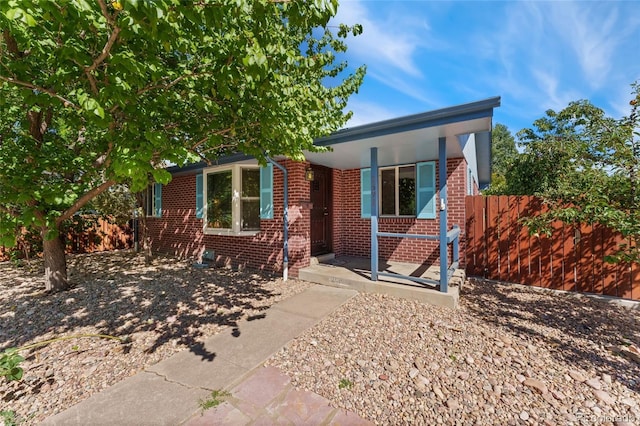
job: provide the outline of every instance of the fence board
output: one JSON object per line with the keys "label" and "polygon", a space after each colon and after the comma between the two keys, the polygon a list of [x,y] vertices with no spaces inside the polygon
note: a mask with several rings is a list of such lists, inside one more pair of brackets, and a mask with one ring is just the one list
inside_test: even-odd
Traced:
{"label": "fence board", "polygon": [[476,245],[476,265],[478,265],[478,271],[479,275],[485,276],[487,267],[487,259],[486,238],[484,238],[486,230],[486,210],[487,212],[486,199],[483,197],[474,197],[474,208],[477,212],[477,219],[474,225],[474,235],[481,237],[481,241]]}
{"label": "fence board", "polygon": [[[532,284],[530,264],[530,242],[531,240],[527,228],[521,225],[519,227],[519,274],[520,278],[519,282],[530,285]],[[520,197],[518,205],[519,219],[526,217],[530,214],[529,207],[530,197]]]}
{"label": "fence board", "polygon": [[564,289],[568,291],[577,291],[575,276],[576,262],[575,249],[576,251],[575,240],[575,229],[568,225],[563,226],[565,230],[564,253]]}
{"label": "fence board", "polygon": [[[531,255],[530,263],[531,279],[532,285],[541,286],[540,267],[540,235],[535,235],[530,240],[530,257]],[[540,211],[542,207],[541,201],[537,198],[530,198],[530,209],[534,214]]]}
{"label": "fence board", "polygon": [[580,226],[576,228],[557,222],[551,223],[551,235],[530,236],[527,229],[518,222],[521,218],[534,215],[546,209],[537,197],[498,197],[468,196],[465,201],[467,212],[467,274],[472,275],[481,275],[489,278],[551,288],[608,295],[640,300],[640,264],[612,264],[605,261],[606,256],[615,254],[624,240],[621,236],[598,224]]}
{"label": "fence board", "polygon": [[[603,265],[603,272],[604,284],[603,295],[617,296],[616,266],[606,261]],[[613,234],[609,233],[603,236],[603,249],[606,254],[610,254],[614,253],[617,247],[616,236]]]}
{"label": "fence board", "polygon": [[593,255],[592,226],[589,224],[582,224],[579,228],[577,243],[577,249],[576,282],[577,290],[581,292],[593,292]]}
{"label": "fence board", "polygon": [[640,264],[634,262],[631,266],[631,286],[632,292],[630,297],[631,299],[640,300]]}
{"label": "fence board", "polygon": [[488,235],[486,247],[487,259],[488,277],[492,279],[499,279],[499,249],[498,245],[499,231],[499,220],[498,197],[489,197],[487,201],[486,226],[486,231]]}
{"label": "fence board", "polygon": [[[616,265],[617,295],[618,297],[629,298],[631,297],[631,271],[630,264],[626,262],[621,262]],[[618,245],[623,244],[628,244],[628,240],[622,237],[623,236],[618,236],[617,241]]]}
{"label": "fence board", "polygon": [[563,259],[564,255],[564,242],[565,238],[564,233],[564,227],[561,223],[557,222],[552,224],[551,244],[552,258],[551,265],[552,271],[550,288],[558,290],[565,290],[564,283],[564,263]]}
{"label": "fence board", "polygon": [[521,225],[518,222],[520,197],[509,197],[509,207],[508,211],[509,223],[509,244],[508,248],[509,274],[507,280],[513,282],[518,281],[520,275],[519,264],[519,233]]}
{"label": "fence board", "polygon": [[604,286],[604,259],[606,252],[603,245],[604,231],[603,226],[594,223],[592,232],[593,250],[593,292],[599,294],[603,294]]}
{"label": "fence board", "polygon": [[469,214],[466,214],[465,231],[465,248],[464,252],[465,266],[469,274],[476,275],[481,275],[477,262],[477,250],[481,237],[476,235],[476,229],[475,224],[481,212],[478,212],[473,208],[474,198],[468,195],[465,199],[465,211]]}
{"label": "fence board", "polygon": [[509,220],[509,196],[500,196],[498,199],[498,232],[499,230],[498,243],[499,279],[503,281],[508,280],[509,274],[509,235],[510,231],[509,229],[510,225]]}

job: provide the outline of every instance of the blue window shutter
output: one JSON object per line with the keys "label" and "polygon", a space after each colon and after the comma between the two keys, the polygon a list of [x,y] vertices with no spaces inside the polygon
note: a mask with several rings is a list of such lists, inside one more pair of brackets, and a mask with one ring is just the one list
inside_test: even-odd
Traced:
{"label": "blue window shutter", "polygon": [[156,183],[154,185],[154,217],[161,217],[162,215],[162,184]]}
{"label": "blue window shutter", "polygon": [[417,218],[422,219],[436,219],[436,181],[435,177],[436,167],[435,162],[424,162],[417,164]]}
{"label": "blue window shutter", "polygon": [[273,206],[273,165],[269,163],[267,166],[260,168],[260,219],[273,219],[274,215]]}
{"label": "blue window shutter", "polygon": [[370,167],[365,169],[361,169],[361,218],[371,218],[371,171]]}
{"label": "blue window shutter", "polygon": [[203,174],[197,174],[196,177],[196,218],[203,218]]}

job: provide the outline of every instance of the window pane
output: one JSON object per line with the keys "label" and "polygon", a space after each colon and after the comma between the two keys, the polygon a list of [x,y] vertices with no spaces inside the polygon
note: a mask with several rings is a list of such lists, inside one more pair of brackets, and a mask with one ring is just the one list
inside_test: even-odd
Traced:
{"label": "window pane", "polygon": [[395,169],[390,169],[388,170],[382,170],[381,175],[382,181],[380,194],[381,194],[382,205],[381,214],[384,215],[396,215],[395,206]]}
{"label": "window pane", "polygon": [[232,228],[232,173],[229,169],[229,171],[207,174],[207,226],[211,228]]}
{"label": "window pane", "polygon": [[241,224],[242,230],[260,230],[260,219],[259,215],[260,211],[260,199],[251,200],[242,200],[241,205],[241,215],[242,219]]}
{"label": "window pane", "polygon": [[242,168],[242,197],[260,197],[260,173],[259,169],[252,169]]}
{"label": "window pane", "polygon": [[415,173],[415,166],[399,167],[399,215],[416,215],[416,210]]}

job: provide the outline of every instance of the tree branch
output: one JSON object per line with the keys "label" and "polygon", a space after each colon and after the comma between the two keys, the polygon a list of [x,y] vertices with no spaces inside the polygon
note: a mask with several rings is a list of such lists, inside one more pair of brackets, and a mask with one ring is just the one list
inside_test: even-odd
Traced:
{"label": "tree branch", "polygon": [[202,72],[204,73],[199,73],[185,74],[171,81],[167,84],[157,84],[145,87],[137,91],[138,96],[139,95],[148,91],[159,89],[168,89],[172,87],[176,84],[185,79],[190,78],[195,78],[206,75],[212,75],[208,72]]}
{"label": "tree branch", "polygon": [[[211,135],[212,134],[209,134],[191,146],[190,150],[194,150],[208,140]],[[231,128],[227,128],[216,132],[211,133],[214,135],[223,135],[231,131]]]}
{"label": "tree branch", "polygon": [[64,106],[69,107],[69,106],[77,110],[81,110],[81,108],[69,100],[57,94],[55,91],[38,86],[31,83],[21,81],[10,77],[0,76],[0,80],[20,86],[25,87],[45,93],[53,97],[58,99],[63,102]]}
{"label": "tree branch", "polygon": [[93,163],[93,167],[96,169],[104,168],[108,168],[109,165],[111,160],[110,160],[109,156],[112,151],[114,147],[113,142],[109,142],[108,145],[108,149],[106,153],[97,158],[95,162]]}
{"label": "tree branch", "polygon": [[121,30],[119,27],[115,27],[109,38],[107,42],[103,48],[101,53],[94,61],[91,66],[87,67],[84,72],[91,72],[95,70],[108,56]]}
{"label": "tree branch", "polygon": [[0,211],[4,212],[9,215],[14,217],[18,217],[20,216],[18,212],[11,210],[8,208],[2,205],[0,205]]}
{"label": "tree branch", "polygon": [[230,148],[236,148],[237,146],[237,144],[228,144],[224,145],[220,145],[206,149],[207,150],[202,151],[203,154],[217,150],[225,149]]}
{"label": "tree branch", "polygon": [[108,180],[97,187],[89,191],[82,196],[68,209],[59,217],[56,220],[56,225],[59,226],[65,220],[70,218],[78,211],[88,202],[95,197],[105,191],[116,183],[114,180]]}
{"label": "tree branch", "polygon": [[95,78],[92,73],[99,67],[109,55],[112,48],[116,41],[121,30],[118,26],[115,25],[115,21],[119,11],[116,11],[112,16],[108,11],[106,3],[102,0],[98,0],[102,14],[110,25],[114,28],[100,54],[95,58],[93,62],[89,67],[85,67],[84,71],[89,81],[93,93],[97,95],[98,93],[97,83]]}
{"label": "tree branch", "polygon": [[24,52],[19,51],[18,45],[16,40],[11,34],[8,29],[4,29],[3,34],[7,48],[10,54],[17,57],[24,57]]}

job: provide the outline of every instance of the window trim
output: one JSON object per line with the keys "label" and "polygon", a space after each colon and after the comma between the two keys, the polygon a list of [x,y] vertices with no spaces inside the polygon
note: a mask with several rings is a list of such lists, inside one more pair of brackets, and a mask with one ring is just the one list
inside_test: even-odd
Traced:
{"label": "window trim", "polygon": [[[143,195],[144,211],[145,216],[149,218],[162,218],[162,184],[156,183],[150,183],[144,191]],[[151,207],[150,209],[147,207]]]}
{"label": "window trim", "polygon": [[[256,163],[241,163],[237,164],[218,166],[203,169],[202,173],[203,179],[202,189],[203,193],[203,211],[202,215],[203,227],[203,232],[208,235],[220,235],[251,236],[261,233],[260,229],[244,230],[240,227],[242,218],[241,212],[242,196],[242,169],[252,169],[259,170],[260,166]],[[208,191],[208,182],[207,175],[215,173],[225,172],[226,171],[231,171],[232,193],[232,208],[231,212],[232,218],[232,224],[231,228],[213,228],[208,226],[208,199],[207,195]],[[259,197],[251,197],[249,198],[259,199]],[[262,220],[261,216],[258,220]]]}
{"label": "window trim", "polygon": [[[391,166],[379,167],[378,179],[379,197],[378,203],[379,215],[382,218],[415,218],[417,212],[411,215],[403,215],[399,214],[400,210],[400,206],[399,169],[406,167],[414,167],[414,180],[416,183],[416,188],[414,191],[414,197],[417,206],[417,168],[415,163],[397,165]],[[382,197],[382,172],[385,170],[395,170],[394,178],[395,194],[395,214],[382,214]]]}
{"label": "window trim", "polygon": [[[413,218],[421,220],[425,219],[430,220],[437,219],[436,209],[437,195],[438,191],[436,177],[437,160],[380,167],[378,169],[379,218],[391,219],[395,218],[404,219],[409,219]],[[382,210],[381,183],[381,171],[385,169],[392,169],[405,167],[414,166],[415,180],[415,199],[416,211],[414,215],[384,215],[380,214]],[[360,217],[364,219],[371,219],[370,211],[371,197],[370,178],[371,168],[362,168],[360,171]],[[431,167],[430,179],[433,184],[428,186],[420,181],[420,169],[426,166]],[[399,177],[399,173],[395,173],[397,207],[396,211],[399,212],[399,193],[398,189]],[[421,209],[421,203],[426,201],[422,198],[424,192],[432,193],[431,197]],[[424,211],[430,202],[431,204],[431,209]]]}

